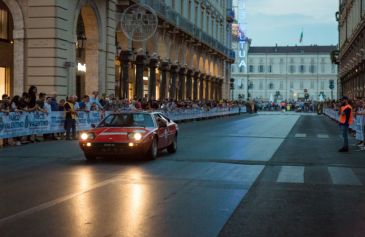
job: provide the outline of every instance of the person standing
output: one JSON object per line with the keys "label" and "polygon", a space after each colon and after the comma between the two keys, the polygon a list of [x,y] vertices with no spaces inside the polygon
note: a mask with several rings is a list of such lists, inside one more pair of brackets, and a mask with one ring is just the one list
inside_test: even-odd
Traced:
{"label": "person standing", "polygon": [[71,136],[71,129],[72,131],[72,139],[76,139],[76,114],[77,116],[74,106],[74,100],[75,100],[74,96],[70,96],[67,100],[64,105],[65,117],[65,124],[66,136],[66,140],[71,140],[70,134]]}
{"label": "person standing", "polygon": [[344,144],[342,148],[337,151],[341,152],[347,152],[349,151],[348,142],[348,131],[349,127],[353,122],[353,111],[351,106],[348,101],[348,97],[344,96],[343,96],[341,100],[341,106],[339,110],[339,114],[340,126],[342,131],[342,135],[344,139]]}

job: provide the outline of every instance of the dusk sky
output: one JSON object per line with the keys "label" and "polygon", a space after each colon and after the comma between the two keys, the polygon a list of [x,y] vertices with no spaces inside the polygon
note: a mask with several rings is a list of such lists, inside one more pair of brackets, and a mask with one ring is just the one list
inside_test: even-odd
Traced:
{"label": "dusk sky", "polygon": [[304,33],[303,41],[303,45],[317,44],[320,45],[336,45],[338,42],[338,36],[337,23],[335,19],[335,12],[338,11],[338,0],[246,0],[247,21],[246,32],[247,36],[252,39],[252,46],[272,46],[276,44],[283,46],[290,45],[300,45],[299,40],[302,29]]}

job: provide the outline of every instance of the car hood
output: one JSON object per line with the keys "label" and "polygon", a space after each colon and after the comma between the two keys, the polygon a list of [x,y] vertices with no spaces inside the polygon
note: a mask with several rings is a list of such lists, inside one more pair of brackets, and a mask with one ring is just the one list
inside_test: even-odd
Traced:
{"label": "car hood", "polygon": [[94,142],[129,142],[128,135],[130,133],[137,132],[135,131],[141,132],[145,137],[145,135],[150,133],[153,129],[146,128],[140,127],[119,128],[117,128],[113,127],[111,128],[96,128],[90,131],[91,132],[95,133],[95,137]]}

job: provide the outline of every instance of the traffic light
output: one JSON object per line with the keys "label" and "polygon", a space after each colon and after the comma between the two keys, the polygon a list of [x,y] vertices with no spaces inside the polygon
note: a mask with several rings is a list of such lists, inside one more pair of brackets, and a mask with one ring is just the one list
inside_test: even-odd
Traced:
{"label": "traffic light", "polygon": [[230,89],[233,90],[234,90],[235,87],[234,84],[235,79],[231,78],[230,81]]}
{"label": "traffic light", "polygon": [[329,89],[333,90],[335,86],[334,85],[334,80],[330,80],[329,83]]}

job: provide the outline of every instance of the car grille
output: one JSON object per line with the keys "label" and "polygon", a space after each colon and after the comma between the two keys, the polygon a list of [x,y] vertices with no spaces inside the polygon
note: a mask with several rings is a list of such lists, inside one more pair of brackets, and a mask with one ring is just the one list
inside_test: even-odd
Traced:
{"label": "car grille", "polygon": [[97,150],[103,152],[119,152],[128,151],[130,150],[130,146],[129,148],[128,143],[93,143],[92,147]]}

